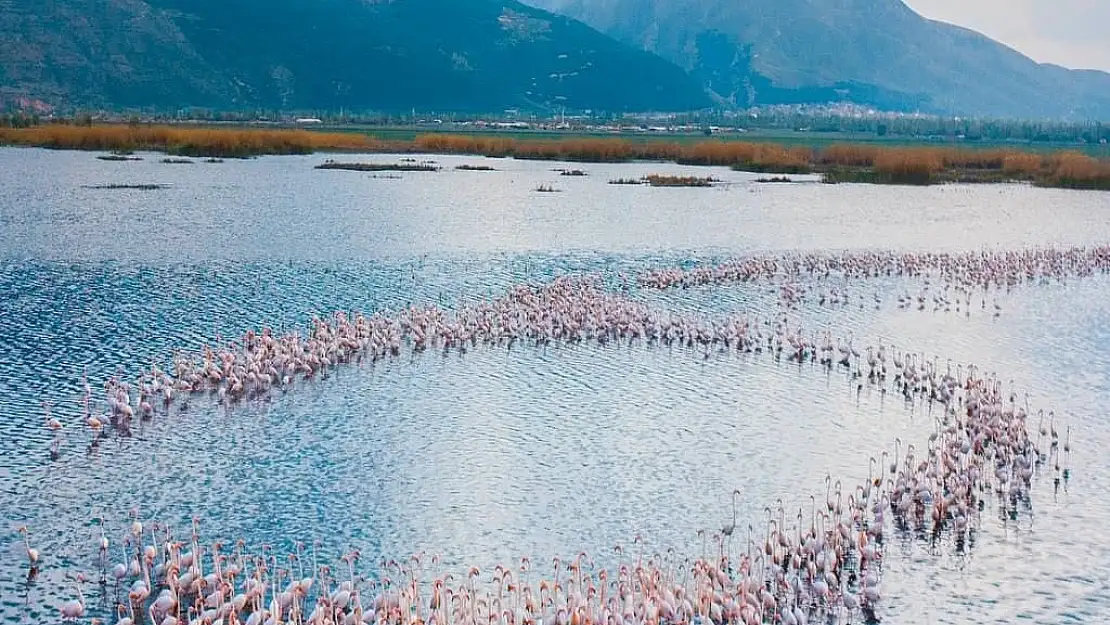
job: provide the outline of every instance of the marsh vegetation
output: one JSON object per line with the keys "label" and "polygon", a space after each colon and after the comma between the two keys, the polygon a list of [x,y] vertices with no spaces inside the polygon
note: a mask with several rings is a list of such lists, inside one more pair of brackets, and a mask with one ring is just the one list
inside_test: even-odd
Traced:
{"label": "marsh vegetation", "polygon": [[[1038,153],[1010,148],[984,149],[927,145],[885,146],[870,144],[835,144],[820,148],[756,142],[709,140],[682,143],[669,140],[632,141],[627,139],[594,137],[520,138],[471,134],[422,134],[410,139],[383,140],[362,133],[124,125],[76,126],[58,124],[21,128],[0,128],[0,145],[25,145],[59,149],[114,150],[116,154],[97,157],[107,160],[134,160],[128,154],[134,150],[161,151],[173,156],[226,158],[271,154],[303,154],[319,151],[377,153],[425,153],[468,154],[492,157],[610,163],[637,161],[675,162],[680,164],[729,167],[736,170],[773,174],[822,174],[826,183],[851,182],[923,185],[953,182],[982,183],[1021,181],[1043,186],[1110,190],[1110,161],[1075,151]],[[417,164],[417,171],[434,169],[429,163]],[[564,170],[568,176],[585,175],[581,170]],[[376,165],[361,171],[383,171]],[[399,165],[390,165],[388,170],[401,170]]]}
{"label": "marsh vegetation", "polygon": [[82,188],[101,190],[155,190],[167,188],[170,185],[160,184],[122,184],[112,183],[110,184],[82,185]]}
{"label": "marsh vegetation", "polygon": [[610,180],[608,184],[619,185],[647,185],[655,187],[709,187],[722,180],[711,177],[701,177],[676,175],[650,174],[637,179],[629,178],[619,178]]}
{"label": "marsh vegetation", "polygon": [[339,162],[330,160],[316,166],[315,169],[332,170],[345,170],[367,172],[433,172],[441,170],[438,166],[426,162],[422,163],[407,162],[397,163],[383,163]]}

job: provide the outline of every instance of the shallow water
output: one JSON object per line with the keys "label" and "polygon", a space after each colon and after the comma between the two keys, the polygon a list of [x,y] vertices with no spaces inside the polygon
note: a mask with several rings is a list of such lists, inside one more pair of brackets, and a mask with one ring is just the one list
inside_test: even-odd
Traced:
{"label": "shallow water", "polygon": [[[428,157],[445,168],[437,173],[372,174],[312,168],[328,158],[324,155],[271,157],[214,164],[168,165],[149,153],[139,162],[101,162],[88,153],[0,148],[0,165],[5,184],[0,190],[0,251],[7,257],[41,260],[131,260],[155,263],[208,260],[286,260],[413,259],[424,255],[468,258],[488,254],[577,251],[586,254],[682,252],[725,253],[750,250],[883,248],[972,249],[995,246],[1102,243],[1110,199],[1106,194],[1030,188],[1026,185],[904,187],[867,185],[757,184],[757,175],[727,170],[653,163],[607,165],[552,163],[450,156]],[[606,184],[610,179],[639,177],[651,173],[715,176],[725,182],[713,188],[657,188]],[[116,190],[83,188],[103,184],[165,184],[160,190]],[[398,157],[342,155],[339,160],[395,162]],[[492,165],[493,172],[454,171],[461,163]],[[562,177],[555,170],[570,167],[586,170],[585,177]],[[560,193],[535,193],[540,184],[555,186]]]}
{"label": "shallow water", "polygon": [[[89,518],[103,512],[116,532],[133,504],[148,518],[182,524],[198,513],[209,536],[244,537],[254,543],[319,538],[331,552],[356,545],[370,561],[425,551],[443,554],[445,564],[491,566],[529,553],[537,563],[585,550],[603,563],[615,545],[642,535],[651,551],[701,552],[697,531],[729,522],[731,490],[742,490],[738,527],[764,528],[764,508],[782,497],[787,510],[808,509],[810,493],[823,494],[825,474],[853,485],[867,478],[868,457],[890,448],[895,437],[922,442],[934,426],[928,408],[857,389],[841,376],[760,356],[634,346],[473,349],[464,355],[431,353],[363,367],[342,368],[332,377],[228,412],[197,400],[189,411],[144,423],[130,439],[109,438],[90,451],[88,431],[76,423],[82,370],[96,382],[251,327],[290,327],[338,309],[378,310],[496,296],[511,284],[578,272],[604,272],[615,285],[641,268],[709,260],[751,250],[887,248],[922,250],[1110,242],[1107,195],[1012,186],[903,188],[858,185],[754,184],[752,174],[655,164],[587,165],[587,178],[557,176],[564,164],[433,156],[446,170],[385,179],[354,172],[312,170],[322,155],[166,166],[153,154],[136,163],[103,162],[86,153],[0,149],[0,507],[6,521],[0,559],[0,621],[37,622],[72,594],[61,578],[71,569],[95,570],[97,532]],[[861,345],[883,342],[957,362],[974,362],[1029,391],[1032,407],[1051,407],[1072,430],[1071,481],[1054,499],[1050,475],[1037,482],[1032,521],[1012,526],[986,511],[969,556],[906,538],[887,547],[881,616],[889,623],[1100,622],[1110,616],[1110,548],[1099,533],[1110,517],[1110,472],[1098,454],[1110,441],[1104,407],[1110,399],[1108,278],[1019,287],[999,297],[1001,316],[896,309],[894,301],[904,285],[888,281],[846,286],[856,299],[844,307],[808,305],[792,315],[812,331],[852,332]],[[631,293],[656,307],[690,312],[776,314],[777,298],[770,287],[739,286]],[[608,178],[688,171],[729,182],[711,190],[608,186]],[[62,456],[51,463],[39,403],[48,398],[68,426]],[[29,587],[17,527],[26,524],[45,561],[40,578]],[[83,186],[107,183],[167,183],[154,191],[92,190]],[[490,163],[497,172],[452,171],[462,163]],[[540,183],[555,185],[561,193],[533,193]]]}

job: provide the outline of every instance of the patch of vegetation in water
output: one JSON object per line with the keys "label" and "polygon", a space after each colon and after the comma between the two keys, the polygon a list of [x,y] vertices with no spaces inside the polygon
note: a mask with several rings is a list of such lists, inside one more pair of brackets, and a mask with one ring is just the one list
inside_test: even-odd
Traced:
{"label": "patch of vegetation in water", "polygon": [[640,185],[645,183],[642,179],[628,178],[618,178],[616,179],[612,179],[608,181],[608,184],[617,185]]}
{"label": "patch of vegetation in water", "polygon": [[114,183],[110,184],[88,185],[83,185],[82,188],[104,190],[155,190],[168,188],[168,185],[160,184],[117,184]]}
{"label": "patch of vegetation in water", "polygon": [[773,176],[769,178],[767,177],[761,177],[756,179],[756,183],[791,183],[795,181],[787,176]]}
{"label": "patch of vegetation in water", "polygon": [[225,159],[212,157],[205,160],[206,161],[203,162],[212,164],[223,163]]}
{"label": "patch of vegetation in water", "polygon": [[828,184],[849,183],[918,186],[925,186],[939,184],[979,184],[1017,182],[1025,179],[1002,171],[965,169],[935,170],[923,167],[888,170],[876,168],[833,168],[823,173],[822,181]]}
{"label": "patch of vegetation in water", "polygon": [[576,177],[580,177],[587,176],[587,173],[585,171],[578,169],[561,169],[559,171],[561,176]]}
{"label": "patch of vegetation in water", "polygon": [[193,160],[186,158],[172,157],[162,158],[161,163],[166,164],[194,164]]}
{"label": "patch of vegetation in water", "polygon": [[822,181],[827,184],[850,183],[879,184],[926,186],[932,184],[944,182],[929,171],[882,172],[871,168],[852,169],[848,168],[837,168],[823,173]]}
{"label": "patch of vegetation in water", "polygon": [[868,168],[851,169],[847,168],[835,168],[827,171],[822,174],[822,182],[828,184],[851,183],[877,183],[876,177],[873,171]]}
{"label": "patch of vegetation in water", "polygon": [[643,178],[644,182],[654,187],[710,187],[721,180],[711,177],[682,176],[651,174]]}
{"label": "patch of vegetation in water", "polygon": [[1081,190],[1095,190],[1110,191],[1110,175],[1097,178],[1070,177],[1064,176],[1047,177],[1034,181],[1034,185],[1040,187],[1063,188]]}
{"label": "patch of vegetation in water", "polygon": [[414,172],[421,171],[430,172],[439,171],[440,167],[427,163],[404,162],[400,163],[346,163],[329,160],[316,166],[315,169],[330,170],[344,170],[368,172],[396,171],[407,172]]}
{"label": "patch of vegetation in water", "polygon": [[811,173],[812,169],[809,165],[798,164],[763,163],[749,162],[732,164],[730,168],[735,171],[758,173],[781,174],[792,174],[799,175]]}
{"label": "patch of vegetation in water", "polygon": [[98,155],[96,158],[100,160],[116,162],[135,161],[139,161],[143,160],[141,157],[133,156],[129,153],[126,154],[113,152],[113,153],[105,155]]}
{"label": "patch of vegetation in water", "polygon": [[555,188],[550,185],[546,185],[540,184],[535,190],[536,192],[547,193],[553,193],[560,192],[560,190]]}
{"label": "patch of vegetation in water", "polygon": [[478,165],[462,164],[455,167],[456,170],[463,171],[497,171],[493,167],[485,165]]}

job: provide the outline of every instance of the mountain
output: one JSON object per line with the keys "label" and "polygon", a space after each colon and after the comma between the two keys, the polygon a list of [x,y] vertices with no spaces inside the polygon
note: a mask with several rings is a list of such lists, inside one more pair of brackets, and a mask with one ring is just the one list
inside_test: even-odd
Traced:
{"label": "mountain", "polygon": [[0,102],[23,96],[57,105],[175,109],[193,106],[226,110],[279,109],[484,111],[521,109],[692,110],[709,104],[701,84],[674,65],[636,47],[621,44],[579,22],[507,0],[0,0]]}
{"label": "mountain", "polygon": [[693,73],[721,98],[739,105],[834,100],[845,100],[897,110],[918,110],[937,113],[1024,118],[1110,119],[1110,73],[1074,70],[1037,62],[974,31],[922,17],[899,0],[527,0],[532,4],[579,19],[623,42],[654,52]]}

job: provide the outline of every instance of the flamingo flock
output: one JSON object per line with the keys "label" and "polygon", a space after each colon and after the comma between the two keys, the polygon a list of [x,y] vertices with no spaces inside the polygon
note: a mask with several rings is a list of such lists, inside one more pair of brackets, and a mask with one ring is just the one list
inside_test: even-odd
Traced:
{"label": "flamingo flock", "polygon": [[[341,364],[371,362],[431,348],[464,352],[473,346],[531,344],[626,341],[707,346],[717,343],[747,351],[769,349],[780,351],[785,340],[796,358],[815,346],[783,330],[780,320],[759,320],[743,317],[710,320],[695,316],[668,315],[602,288],[600,278],[563,278],[542,286],[517,286],[503,297],[449,311],[435,306],[413,306],[393,315],[338,312],[328,318],[314,318],[304,336],[298,332],[276,335],[271,328],[248,332],[223,346],[205,346],[197,353],[177,353],[167,369],[154,365],[131,382],[114,376],[104,384],[103,402],[96,402],[87,379],[82,381],[81,420],[97,436],[110,425],[126,435],[134,418],[151,419],[157,411],[188,408],[192,396],[210,394],[224,404],[291,388],[295,382],[325,376]],[[1062,280],[1110,272],[1110,246],[1087,248],[1043,248],[1014,252],[947,254],[903,254],[872,252],[817,255],[750,257],[711,267],[644,271],[637,280],[641,287],[659,289],[694,285],[742,283],[781,278],[789,280],[780,290],[785,309],[796,309],[814,291],[818,305],[848,304],[850,297],[839,289],[818,289],[795,282],[802,279],[819,280],[835,273],[854,279],[891,275],[924,280],[925,290],[899,297],[899,307],[924,309],[930,279],[945,282],[928,297],[933,310],[972,310],[972,293],[998,287],[1011,288],[1026,281]],[[48,412],[45,419],[54,434],[51,455],[59,455],[63,424]],[[996,317],[1001,307],[994,301],[991,306]],[[987,309],[986,295],[981,296],[981,308]]]}
{"label": "flamingo flock", "polygon": [[753,282],[778,277],[803,278],[827,278],[835,274],[854,280],[884,277],[927,278],[931,276],[970,288],[1011,287],[1029,281],[1089,276],[1110,271],[1110,245],[1093,247],[1035,248],[1015,251],[947,253],[905,253],[876,251],[756,256],[734,259],[718,265],[683,269],[671,268],[647,270],[638,275],[639,285],[653,288],[685,287]]}
{"label": "flamingo flock", "polygon": [[[784,284],[780,300],[792,310],[809,299],[821,306],[847,305],[853,300],[843,288],[817,288],[820,282],[836,279],[855,282],[868,279],[893,278],[920,283],[912,292],[907,290],[898,296],[898,310],[961,312],[970,315],[976,304],[998,317],[1002,308],[996,299],[986,300],[992,289],[1009,291],[1023,284],[1065,280],[1071,277],[1086,277],[1110,272],[1110,246],[1058,248],[1048,247],[1014,251],[942,253],[848,252],[843,253],[753,256],[730,260],[717,265],[646,270],[638,275],[637,282],[643,288],[662,289],[781,280]],[[883,301],[877,292],[872,301],[858,300],[860,307],[872,304],[878,309]]]}
{"label": "flamingo flock", "polygon": [[[712,534],[714,548],[690,555],[647,553],[643,538],[633,539],[634,558],[616,545],[611,568],[582,553],[565,562],[555,558],[550,576],[533,572],[530,557],[496,566],[484,576],[476,567],[461,573],[436,569],[441,558],[419,553],[406,560],[379,562],[367,569],[355,548],[330,562],[295,540],[293,552],[281,554],[267,544],[248,550],[246,541],[229,537],[203,541],[198,519],[182,534],[166,523],[145,524],[135,509],[119,532],[114,553],[102,522],[97,563],[122,625],[149,618],[151,623],[202,625],[242,623],[440,625],[612,625],[806,623],[857,617],[875,623],[883,573],[883,546],[891,532],[914,532],[936,539],[943,535],[962,551],[988,499],[995,495],[1005,518],[1014,519],[1029,507],[1032,478],[1045,463],[1060,460],[1055,418],[1049,415],[1051,434],[1031,438],[1028,422],[1032,417],[1024,399],[995,376],[982,376],[975,366],[942,372],[927,361],[920,368],[912,361],[873,351],[875,363],[844,373],[879,385],[889,375],[895,389],[937,404],[936,430],[921,449],[896,441],[893,449],[869,459],[867,481],[847,488],[827,477],[825,495],[810,497],[809,507],[788,512],[781,502],[768,508],[765,526],[737,528],[736,503],[742,492],[733,492],[733,521]],[[77,597],[59,608],[63,618],[78,618],[87,610],[77,575]],[[819,350],[813,364],[830,368]],[[746,536],[741,547],[733,548],[734,535]],[[1062,448],[1070,454],[1070,436]]]}
{"label": "flamingo flock", "polygon": [[[1067,428],[1061,457],[1055,412],[1037,411],[1037,428],[1027,399],[996,376],[881,344],[859,348],[852,339],[793,326],[785,314],[762,320],[739,314],[717,318],[656,311],[646,304],[604,289],[598,277],[563,277],[541,286],[516,286],[503,297],[449,311],[432,305],[408,307],[394,315],[347,313],[313,319],[306,334],[251,330],[228,344],[175,355],[167,368],[151,367],[131,383],[114,376],[104,384],[103,401],[95,401],[88,379],[83,380],[82,418],[98,439],[110,427],[125,433],[133,421],[187,408],[191,397],[204,396],[227,405],[291,388],[345,366],[433,350],[464,352],[474,347],[589,343],[682,346],[709,358],[715,351],[765,354],[843,376],[857,384],[936,406],[935,430],[925,445],[901,444],[870,460],[868,481],[848,488],[829,476],[823,501],[812,496],[810,510],[768,506],[765,526],[737,528],[735,491],[732,522],[710,534],[717,548],[692,555],[645,553],[644,540],[635,538],[640,554],[629,560],[618,546],[615,566],[582,553],[568,561],[554,560],[550,578],[532,569],[529,557],[483,573],[474,567],[463,576],[436,569],[440,558],[421,554],[366,570],[356,549],[325,563],[313,547],[310,567],[304,545],[280,555],[267,544],[251,550],[241,538],[201,539],[199,518],[181,535],[167,523],[144,525],[134,510],[114,553],[102,531],[98,561],[102,579],[114,579],[118,623],[229,624],[533,625],[794,624],[858,617],[874,623],[882,589],[884,539],[894,530],[949,537],[961,550],[990,497],[996,497],[1004,518],[1014,520],[1031,507],[1031,482],[1047,463],[1066,481],[1071,442]],[[853,278],[935,275],[967,290],[1110,271],[1110,247],[990,254],[940,255],[857,254],[749,259],[712,268],[645,272],[638,281],[645,288],[826,276],[835,270]],[[76,597],[58,609],[64,619],[81,619],[86,611],[82,573],[74,577]],[[63,426],[45,403],[47,426],[56,434],[51,453],[57,455]],[[40,562],[23,529],[29,564],[35,570]],[[743,545],[733,550],[733,538],[747,534]]]}

